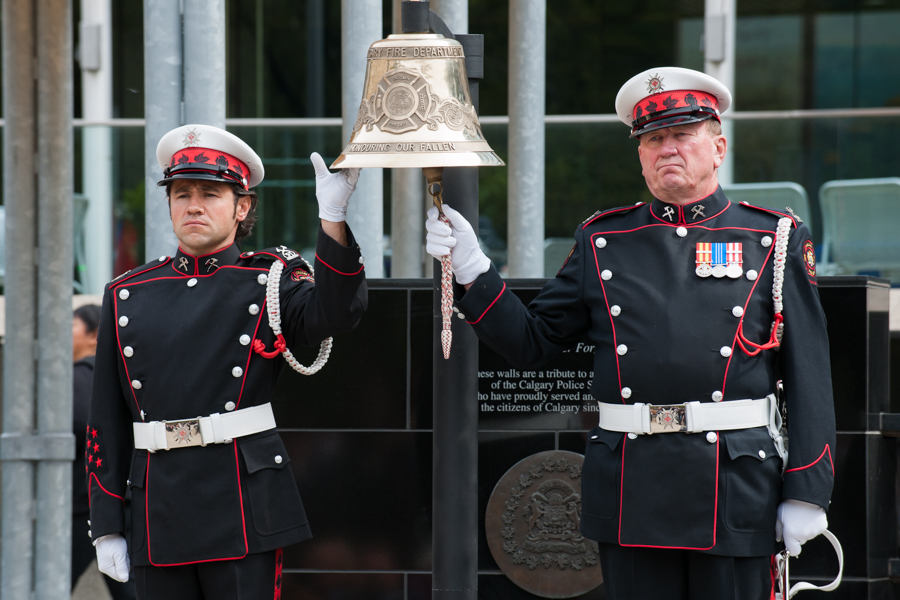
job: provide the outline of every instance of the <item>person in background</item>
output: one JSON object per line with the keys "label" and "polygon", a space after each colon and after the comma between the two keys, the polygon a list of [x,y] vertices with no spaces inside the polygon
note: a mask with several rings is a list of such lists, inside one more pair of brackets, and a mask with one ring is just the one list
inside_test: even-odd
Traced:
{"label": "person in background", "polygon": [[[84,460],[79,459],[79,453],[86,443],[86,432],[90,402],[101,307],[91,303],[80,307],[74,311],[72,327],[73,345],[73,427],[76,440],[76,459],[73,463],[73,498],[71,583],[72,589],[95,558],[95,551],[91,542],[87,522],[89,509]],[[130,600],[136,597],[133,582],[121,583],[104,575],[103,579],[114,600]]]}

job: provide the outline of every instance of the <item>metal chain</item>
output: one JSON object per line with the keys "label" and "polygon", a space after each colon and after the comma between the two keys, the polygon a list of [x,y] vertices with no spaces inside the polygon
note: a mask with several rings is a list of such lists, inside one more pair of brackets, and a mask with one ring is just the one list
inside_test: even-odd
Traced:
{"label": "metal chain", "polygon": [[[278,337],[282,337],[280,307],[280,283],[283,267],[281,260],[275,259],[270,269],[266,285],[267,312],[269,324],[273,332]],[[321,342],[318,355],[314,362],[308,367],[299,363],[288,348],[284,346],[282,353],[287,363],[296,371],[304,375],[312,375],[318,372],[327,363],[333,344],[333,338],[329,337]],[[308,268],[311,276],[315,274],[309,262],[301,258]]]}

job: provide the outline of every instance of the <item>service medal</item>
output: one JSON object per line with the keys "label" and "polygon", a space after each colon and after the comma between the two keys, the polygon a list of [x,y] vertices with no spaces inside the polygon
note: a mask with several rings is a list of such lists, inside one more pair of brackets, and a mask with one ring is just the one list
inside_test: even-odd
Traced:
{"label": "service medal", "polygon": [[736,279],[741,277],[743,273],[742,264],[742,243],[727,243],[726,246],[727,261],[726,274],[729,278]]}
{"label": "service medal", "polygon": [[712,275],[712,271],[711,260],[712,262],[710,243],[706,242],[698,242],[696,245],[696,264],[695,273],[700,277],[706,278]]}

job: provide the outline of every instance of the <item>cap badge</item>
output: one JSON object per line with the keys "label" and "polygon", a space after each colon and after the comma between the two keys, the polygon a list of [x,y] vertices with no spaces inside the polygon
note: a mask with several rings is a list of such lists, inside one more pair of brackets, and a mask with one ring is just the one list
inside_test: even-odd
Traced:
{"label": "cap badge", "polygon": [[195,127],[185,132],[182,144],[183,144],[183,147],[190,147],[199,145],[200,141],[200,132],[197,131]]}
{"label": "cap badge", "polygon": [[653,94],[660,93],[665,89],[663,83],[664,78],[656,74],[647,81],[647,89],[648,93]]}

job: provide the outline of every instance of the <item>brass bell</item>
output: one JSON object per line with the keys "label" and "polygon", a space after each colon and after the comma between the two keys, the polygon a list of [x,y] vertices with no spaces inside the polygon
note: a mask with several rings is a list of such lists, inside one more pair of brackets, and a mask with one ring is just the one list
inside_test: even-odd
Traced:
{"label": "brass bell", "polygon": [[501,166],[505,163],[493,152],[484,137],[470,94],[462,45],[457,41],[438,34],[417,33],[413,34],[395,34],[372,44],[368,52],[367,68],[363,96],[349,143],[331,166],[335,168],[376,167],[386,168],[488,166]]}

